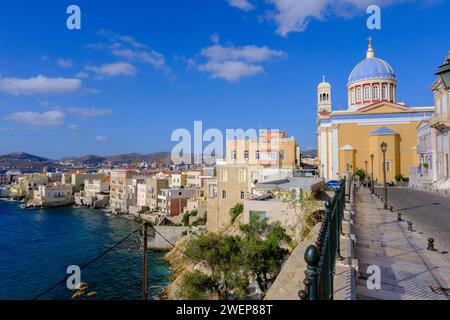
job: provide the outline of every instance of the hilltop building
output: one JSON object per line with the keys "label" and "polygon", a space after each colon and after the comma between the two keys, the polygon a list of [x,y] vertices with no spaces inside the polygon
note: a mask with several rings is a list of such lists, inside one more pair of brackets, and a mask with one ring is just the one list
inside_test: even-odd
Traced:
{"label": "hilltop building", "polygon": [[418,164],[417,149],[417,128],[420,123],[433,115],[433,107],[411,107],[398,101],[397,90],[397,77],[391,65],[386,61],[375,56],[371,38],[369,44],[365,59],[355,66],[351,72],[347,82],[348,98],[348,105],[346,110],[332,110],[332,86],[324,80],[317,87],[317,129],[319,168],[320,176],[326,179],[339,179],[346,172],[355,172],[359,167],[371,174],[371,155],[374,155],[374,180],[382,181],[383,177],[381,143],[385,142],[388,146],[386,156],[387,180],[394,181],[397,176],[401,175],[408,178],[410,170],[417,169]]}

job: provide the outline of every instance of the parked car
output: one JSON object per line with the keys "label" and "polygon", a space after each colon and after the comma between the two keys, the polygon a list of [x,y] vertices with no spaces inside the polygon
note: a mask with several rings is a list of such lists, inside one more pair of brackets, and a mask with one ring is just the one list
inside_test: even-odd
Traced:
{"label": "parked car", "polygon": [[334,188],[339,187],[339,181],[335,180],[331,180],[327,182],[326,182],[325,186],[328,187],[332,187]]}

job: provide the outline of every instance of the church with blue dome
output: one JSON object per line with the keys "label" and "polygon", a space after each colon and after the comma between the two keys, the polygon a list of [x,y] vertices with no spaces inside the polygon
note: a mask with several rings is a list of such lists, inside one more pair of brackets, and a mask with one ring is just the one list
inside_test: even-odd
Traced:
{"label": "church with blue dome", "polygon": [[351,70],[347,82],[348,102],[346,107],[333,110],[332,105],[332,86],[324,78],[317,88],[317,128],[319,171],[322,178],[329,179],[338,179],[348,172],[354,172],[358,169],[363,169],[368,176],[373,171],[374,179],[379,181],[383,178],[382,157],[380,145],[383,141],[388,144],[386,167],[388,181],[395,181],[396,176],[408,177],[410,171],[418,165],[417,148],[417,127],[423,120],[427,120],[433,115],[434,107],[430,106],[412,107],[398,101],[397,92],[397,76],[394,69],[389,62],[376,56],[371,36],[364,59]]}

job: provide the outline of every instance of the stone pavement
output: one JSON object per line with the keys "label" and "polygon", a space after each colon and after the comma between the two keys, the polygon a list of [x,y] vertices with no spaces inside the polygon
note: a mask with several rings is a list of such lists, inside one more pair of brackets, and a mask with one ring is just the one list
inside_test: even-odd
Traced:
{"label": "stone pavement", "polygon": [[[407,231],[407,222],[397,222],[397,215],[383,209],[383,203],[370,193],[369,189],[362,187],[356,195],[356,214],[352,231],[356,236],[354,252],[355,257],[358,261],[358,275],[356,281],[356,298],[363,300],[450,300],[450,261],[439,252],[427,251],[427,239],[416,232]],[[366,272],[368,267],[375,265],[381,269],[381,289],[367,289],[367,278],[371,275]]]}

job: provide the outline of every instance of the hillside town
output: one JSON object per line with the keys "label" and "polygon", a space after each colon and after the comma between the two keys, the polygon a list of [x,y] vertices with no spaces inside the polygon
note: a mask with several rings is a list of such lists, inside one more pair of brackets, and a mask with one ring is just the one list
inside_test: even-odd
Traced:
{"label": "hillside town", "polygon": [[[164,239],[154,239],[153,248],[170,250],[177,241],[183,249],[189,250],[189,242],[202,234],[240,234],[238,226],[249,225],[260,218],[272,226],[280,226],[295,244],[301,246],[321,218],[305,229],[306,222],[324,211],[324,205],[337,194],[343,180],[356,182],[351,188],[367,186],[372,193],[388,186],[428,190],[445,193],[450,190],[449,169],[450,89],[449,78],[450,52],[446,55],[442,66],[437,66],[436,82],[430,84],[435,100],[433,106],[411,106],[397,100],[397,76],[388,62],[376,57],[371,38],[365,57],[351,72],[348,82],[348,109],[333,110],[331,85],[324,80],[317,86],[317,156],[313,160],[303,153],[295,138],[281,130],[269,129],[259,130],[257,139],[235,138],[226,141],[224,157],[215,161],[215,165],[175,165],[169,161],[139,161],[106,166],[94,166],[84,165],[79,168],[43,170],[39,172],[3,169],[0,174],[0,197],[21,201],[24,209],[72,206],[96,209],[112,215],[125,215],[151,224]],[[280,289],[280,280],[269,279],[256,282],[255,289],[244,297],[248,298],[253,294],[282,299],[288,294]],[[284,255],[272,272],[282,280],[287,271],[280,267]],[[179,287],[164,293],[170,298],[175,298]],[[371,297],[370,293],[360,292],[359,297]],[[384,193],[385,209],[387,209],[387,193]],[[300,206],[300,216],[295,202]],[[220,291],[215,297],[222,297]]]}

